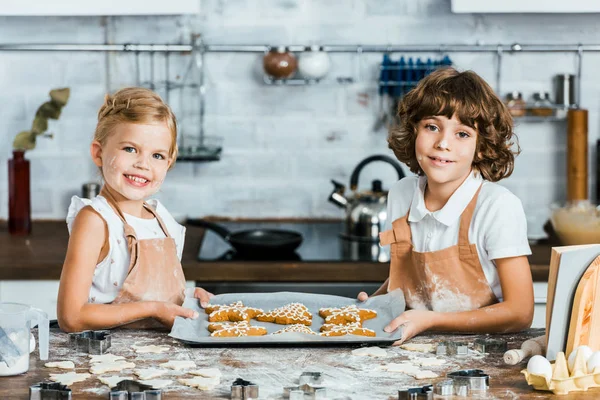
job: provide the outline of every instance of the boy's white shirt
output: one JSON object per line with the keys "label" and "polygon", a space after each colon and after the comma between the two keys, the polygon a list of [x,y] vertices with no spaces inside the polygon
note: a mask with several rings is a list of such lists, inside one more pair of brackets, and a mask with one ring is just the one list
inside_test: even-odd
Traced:
{"label": "boy's white shirt", "polygon": [[[81,198],[73,195],[68,211],[66,220],[69,232],[71,231],[74,219],[81,209],[89,205],[93,207],[96,212],[101,215],[108,225],[109,235],[109,251],[105,259],[96,265],[88,299],[89,302],[98,303],[110,303],[115,299],[127,276],[130,258],[124,233],[123,223],[104,197],[99,195],[92,199]],[[181,261],[186,228],[178,223],[158,200],[151,199],[146,202],[156,211],[163,221],[169,234],[175,240],[178,256]],[[139,240],[166,237],[156,219],[144,219],[124,214],[127,223],[133,227]]]}
{"label": "boy's white shirt", "polygon": [[393,221],[406,215],[410,208],[408,219],[410,225],[414,250],[420,252],[428,252],[441,250],[457,244],[460,221],[460,216],[467,206],[483,181],[469,230],[469,242],[475,244],[485,276],[493,292],[500,302],[503,298],[502,291],[494,259],[528,255],[532,253],[527,239],[527,224],[525,214],[520,200],[506,188],[498,184],[483,180],[479,173],[473,171],[450,198],[443,208],[433,213],[426,209],[424,198],[424,192],[428,178],[413,176],[402,179],[394,184],[388,192],[387,213],[388,217],[385,230],[391,229]]}

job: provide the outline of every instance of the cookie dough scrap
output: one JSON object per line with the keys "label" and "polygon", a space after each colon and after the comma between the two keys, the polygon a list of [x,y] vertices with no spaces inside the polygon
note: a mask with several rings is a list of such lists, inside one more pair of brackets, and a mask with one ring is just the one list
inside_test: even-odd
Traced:
{"label": "cookie dough scrap", "polygon": [[211,390],[215,388],[221,381],[217,378],[208,378],[197,376],[193,378],[183,378],[179,379],[179,382],[187,386],[194,387],[203,390]]}
{"label": "cookie dough scrap", "polygon": [[300,303],[291,303],[284,306],[277,308],[265,313],[258,314],[256,317],[257,321],[271,322],[284,325],[301,324],[309,326],[312,324],[312,315],[306,306]]}
{"label": "cookie dough scrap", "polygon": [[418,371],[406,373],[409,375],[418,380],[423,379],[428,379],[435,378],[439,377],[439,375],[432,371],[428,370],[418,370]]}
{"label": "cookie dough scrap", "polygon": [[355,335],[364,336],[375,337],[376,335],[375,331],[361,326],[360,323],[352,323],[344,325],[332,324],[325,324],[321,326],[321,336],[342,336],[350,334]]}
{"label": "cookie dough scrap", "polygon": [[392,372],[400,372],[408,375],[416,379],[426,379],[435,378],[439,375],[432,371],[428,370],[422,370],[416,365],[409,362],[404,362],[402,363],[390,363],[386,365],[381,366],[380,368],[387,371]]}
{"label": "cookie dough scrap", "polygon": [[435,345],[431,344],[406,343],[408,344],[404,344],[400,345],[400,348],[406,350],[416,352],[421,352],[426,353],[431,352],[434,350],[434,346]]}
{"label": "cookie dough scrap", "polygon": [[413,363],[422,366],[438,366],[442,365],[446,363],[446,360],[433,357],[431,357],[419,358],[415,357],[411,359],[412,364]]}
{"label": "cookie dough scrap", "polygon": [[171,360],[165,363],[162,363],[158,366],[165,368],[167,368],[175,370],[183,370],[193,368],[197,367],[196,366],[195,362],[190,360]]}
{"label": "cookie dough scrap", "polygon": [[239,301],[228,305],[209,305],[205,308],[205,312],[209,314],[208,321],[211,322],[215,322],[232,321],[230,322],[248,321],[257,315],[263,313],[262,309],[244,306],[243,302]]}
{"label": "cookie dough scrap", "polygon": [[371,347],[364,347],[353,350],[351,351],[352,355],[357,356],[361,356],[382,357],[386,357],[387,353],[385,349],[375,346]]}
{"label": "cookie dough scrap", "polygon": [[209,378],[215,378],[220,379],[222,375],[221,371],[217,368],[200,368],[202,369],[192,370],[188,371],[190,374],[204,377]]}
{"label": "cookie dough scrap", "polygon": [[313,335],[317,335],[317,333],[307,326],[302,324],[294,324],[286,327],[277,331],[272,333],[272,335],[280,334],[289,332],[300,333],[308,334]]}
{"label": "cookie dough scrap", "polygon": [[122,360],[111,362],[103,362],[92,364],[89,370],[92,374],[102,374],[108,372],[119,372],[124,369],[128,369],[135,368],[135,363],[129,362]]}
{"label": "cookie dough scrap", "polygon": [[89,355],[90,361],[90,363],[99,363],[112,362],[120,360],[125,360],[124,356],[119,356],[108,353],[107,354],[97,355]]}
{"label": "cookie dough scrap", "polygon": [[163,379],[152,379],[148,380],[139,380],[138,382],[149,386],[155,389],[160,389],[169,386],[173,383],[173,380]]}
{"label": "cookie dough scrap", "polygon": [[158,354],[166,352],[170,349],[170,346],[164,345],[153,345],[141,346],[133,345],[131,346],[136,352],[137,353],[154,353]]}
{"label": "cookie dough scrap", "polygon": [[146,368],[144,369],[135,369],[134,372],[140,379],[145,380],[149,380],[163,375],[167,373],[168,371],[164,369],[152,368]]}
{"label": "cookie dough scrap", "polygon": [[98,379],[100,382],[106,385],[110,388],[114,388],[117,384],[123,380],[135,380],[135,378],[131,376],[124,376],[113,375],[109,376],[99,376]]}
{"label": "cookie dough scrap", "polygon": [[66,370],[70,369],[74,369],[75,367],[74,363],[71,361],[57,361],[53,362],[49,362],[45,363],[45,367],[52,368],[66,369]]}
{"label": "cookie dough scrap", "polygon": [[59,382],[64,385],[69,386],[75,383],[84,381],[89,378],[92,374],[86,373],[67,372],[69,373],[57,374],[50,374],[50,380],[55,382]]}
{"label": "cookie dough scrap", "polygon": [[376,311],[369,309],[361,309],[353,305],[335,308],[321,308],[319,311],[319,315],[324,318],[326,324],[343,324],[358,323],[362,324],[363,321],[375,318],[377,315]]}

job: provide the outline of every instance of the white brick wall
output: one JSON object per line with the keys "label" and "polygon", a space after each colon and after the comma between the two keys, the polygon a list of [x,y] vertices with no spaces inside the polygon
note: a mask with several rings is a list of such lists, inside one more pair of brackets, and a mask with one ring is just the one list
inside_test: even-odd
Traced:
{"label": "white brick wall", "polygon": [[[380,55],[333,54],[330,77],[353,76],[359,80],[353,85],[326,84],[308,87],[269,87],[262,83],[260,54],[207,54],[206,134],[225,138],[222,161],[202,164],[178,163],[169,175],[159,196],[175,214],[257,217],[341,217],[341,211],[326,201],[333,178],[346,183],[353,168],[362,158],[375,153],[389,154],[383,132],[370,132],[378,107],[375,82]],[[202,0],[202,14],[194,17],[36,18],[0,18],[0,36],[5,43],[103,43],[106,38],[113,43],[188,43],[189,32],[202,32],[207,43],[254,44],[360,44],[513,43],[598,43],[597,15],[453,15],[448,0],[350,0],[335,2],[307,0],[251,1]],[[13,136],[20,130],[28,128],[37,106],[43,102],[50,87],[71,86],[72,97],[60,120],[50,124],[55,140],[39,140],[38,148],[27,154],[32,163],[33,218],[64,218],[71,194],[78,194],[81,183],[98,178],[87,152],[104,91],[135,83],[135,62],[130,54],[107,55],[100,53],[0,53],[0,119],[4,128],[0,132],[0,218],[7,218],[7,162]],[[503,182],[521,199],[527,212],[531,236],[540,236],[550,203],[565,200],[565,122],[521,123],[516,128],[523,151],[513,176]],[[503,65],[502,94],[515,89],[529,96],[535,91],[552,91],[551,77],[558,72],[574,73],[575,63],[573,54],[506,54]],[[582,105],[590,109],[590,147],[598,137],[600,82],[596,72],[600,66],[600,54],[588,54],[584,58]],[[195,89],[186,89],[182,95],[173,90],[170,100],[188,144],[197,139],[198,104]],[[458,68],[475,70],[496,87],[494,57],[490,54],[450,54]],[[360,187],[368,187],[371,179],[381,177],[387,187],[395,179],[393,170],[380,162],[365,168]],[[174,54],[171,78],[179,82],[190,58]],[[150,79],[148,54],[142,59],[142,81]],[[162,55],[156,55],[156,75],[163,71]],[[590,162],[593,166],[596,152],[590,151]],[[110,65],[109,82],[105,65]],[[438,54],[421,54],[424,58]]]}

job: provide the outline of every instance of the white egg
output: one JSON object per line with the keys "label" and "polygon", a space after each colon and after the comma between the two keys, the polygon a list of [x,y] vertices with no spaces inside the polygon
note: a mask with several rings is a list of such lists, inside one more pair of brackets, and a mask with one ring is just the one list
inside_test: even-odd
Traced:
{"label": "white egg", "polygon": [[591,356],[593,352],[591,348],[590,347],[586,345],[581,345],[583,346],[579,346],[573,350],[570,354],[568,358],[568,363],[569,371],[573,371],[576,356],[579,349],[583,351],[584,356],[584,360],[586,363]]}
{"label": "white egg", "polygon": [[600,351],[596,351],[591,355],[587,362],[588,373],[593,373],[594,369],[598,367],[600,367]]}
{"label": "white egg", "polygon": [[548,379],[550,379],[552,375],[552,368],[550,362],[544,357],[540,355],[536,355],[531,357],[527,365],[527,369],[528,373],[538,375],[544,376]]}

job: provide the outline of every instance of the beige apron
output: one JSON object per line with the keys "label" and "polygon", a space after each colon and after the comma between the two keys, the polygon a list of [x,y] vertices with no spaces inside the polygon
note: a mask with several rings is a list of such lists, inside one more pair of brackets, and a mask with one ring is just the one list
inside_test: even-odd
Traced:
{"label": "beige apron", "polygon": [[[101,193],[108,201],[124,224],[124,234],[126,238],[130,255],[130,262],[127,276],[117,296],[112,303],[114,304],[143,301],[157,301],[170,302],[182,306],[185,296],[185,279],[180,261],[177,255],[177,248],[174,240],[170,235],[159,215],[148,204],[143,205],[155,217],[167,238],[159,238],[138,240],[135,231],[126,221],[122,212],[111,194],[104,187]],[[157,321],[152,319],[145,319],[126,325],[127,328],[146,328],[163,326]]]}
{"label": "beige apron", "polygon": [[426,309],[445,312],[468,311],[490,305],[498,302],[488,283],[479,260],[475,244],[470,244],[468,238],[469,229],[481,186],[460,217],[458,244],[438,251],[420,253],[413,250],[411,231],[408,221],[409,210],[406,215],[393,221],[391,230],[380,233],[380,245],[391,245],[390,253],[391,259],[388,291],[399,288],[403,290],[407,307],[411,309]]}

